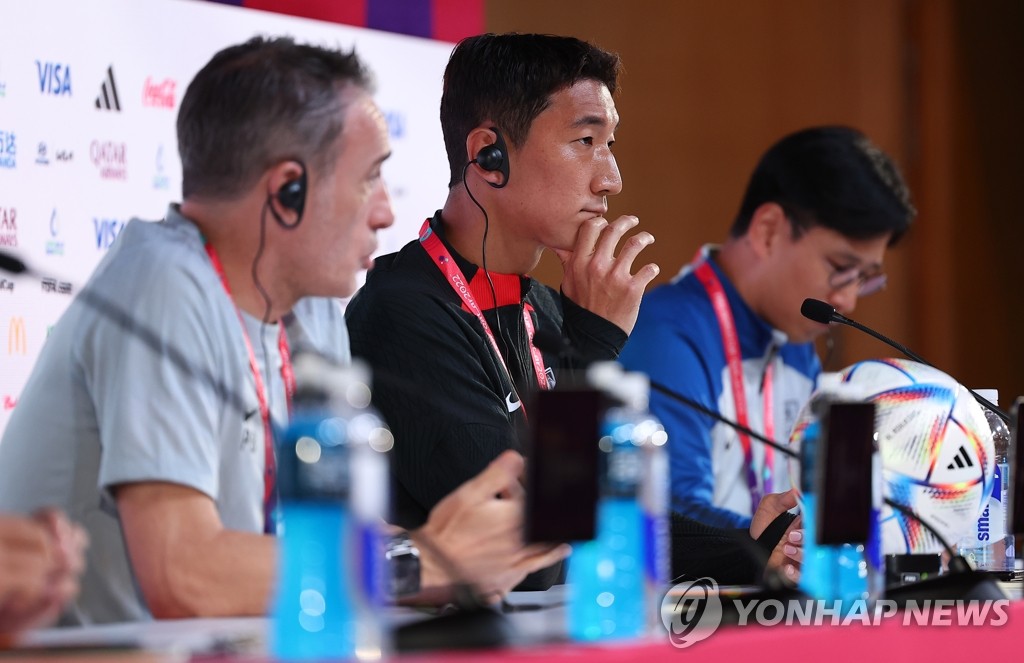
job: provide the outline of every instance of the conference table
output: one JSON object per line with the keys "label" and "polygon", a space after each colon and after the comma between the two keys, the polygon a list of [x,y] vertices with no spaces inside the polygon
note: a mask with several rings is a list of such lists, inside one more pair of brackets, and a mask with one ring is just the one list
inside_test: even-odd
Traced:
{"label": "conference table", "polygon": [[[1003,625],[955,626],[920,626],[896,616],[873,626],[860,624],[808,626],[779,624],[774,626],[721,626],[709,637],[683,650],[672,645],[666,631],[660,629],[645,639],[599,643],[569,642],[565,635],[565,587],[556,587],[546,592],[518,592],[510,594],[503,609],[514,635],[509,645],[498,649],[463,650],[451,649],[423,652],[393,652],[386,657],[414,661],[481,661],[516,662],[561,661],[580,663],[650,662],[664,660],[768,661],[773,660],[864,661],[873,658],[948,661],[963,656],[973,660],[1004,655],[1018,659],[1024,646],[1024,610],[1020,582],[1001,586],[1012,599],[1006,607]],[[43,629],[29,634],[19,649],[0,652],[0,661],[10,660],[60,663],[110,661],[141,662],[261,663],[273,660],[266,650],[268,618],[230,618],[169,620],[84,627]],[[384,618],[392,627],[427,618],[427,613],[409,608],[387,608]]]}

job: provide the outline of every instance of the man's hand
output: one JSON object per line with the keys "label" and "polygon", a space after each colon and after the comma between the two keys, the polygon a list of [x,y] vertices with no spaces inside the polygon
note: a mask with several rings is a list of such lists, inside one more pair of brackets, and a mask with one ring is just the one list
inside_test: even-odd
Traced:
{"label": "man's hand", "polygon": [[[766,572],[781,571],[787,579],[796,582],[799,578],[802,561],[802,544],[803,540],[802,517],[797,517],[789,526],[773,550],[766,565]],[[792,489],[783,493],[774,493],[766,495],[759,504],[751,522],[750,533],[756,540],[778,516],[797,505],[795,490]]]}
{"label": "man's hand", "polygon": [[84,551],[87,545],[87,537],[84,531],[55,510],[43,510],[32,518],[0,517],[0,635],[10,635],[26,629],[50,623],[56,619],[67,602],[77,594],[79,576],[84,567]]}
{"label": "man's hand", "polygon": [[568,545],[540,544],[525,546],[522,540],[523,516],[523,489],[518,480],[525,462],[517,452],[506,451],[491,463],[484,471],[455,490],[435,506],[424,526],[410,533],[421,553],[422,577],[422,593],[417,599],[432,602],[442,602],[448,598],[453,585],[462,582],[471,583],[482,599],[491,602],[499,600],[530,573],[551,565],[567,556],[571,550]]}
{"label": "man's hand", "polygon": [[799,580],[803,556],[802,545],[803,541],[802,516],[795,519],[790,525],[783,536],[773,550],[766,564],[765,574],[772,572],[780,572],[789,580],[794,583]]}
{"label": "man's hand", "polygon": [[554,250],[563,265],[564,274],[561,289],[568,298],[580,306],[608,320],[629,334],[635,324],[642,295],[647,286],[661,271],[653,262],[643,266],[635,274],[631,274],[633,263],[639,253],[655,240],[649,232],[642,232],[629,236],[617,257],[614,249],[627,231],[635,227],[640,222],[635,216],[622,216],[610,224],[603,218],[594,218],[583,223],[578,233],[575,247],[572,251]]}

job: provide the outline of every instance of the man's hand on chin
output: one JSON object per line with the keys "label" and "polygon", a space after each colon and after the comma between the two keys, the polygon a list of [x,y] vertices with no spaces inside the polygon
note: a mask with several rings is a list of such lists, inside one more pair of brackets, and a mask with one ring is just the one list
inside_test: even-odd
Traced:
{"label": "man's hand on chin", "polygon": [[660,273],[660,268],[654,263],[645,264],[635,274],[631,273],[634,261],[640,252],[654,241],[654,237],[645,231],[630,235],[616,257],[615,249],[626,232],[640,222],[635,216],[622,216],[610,224],[603,216],[587,220],[581,225],[574,248],[570,251],[554,249],[563,266],[564,274],[561,288],[565,296],[580,306],[611,322],[629,334],[636,322],[641,298],[646,287]]}

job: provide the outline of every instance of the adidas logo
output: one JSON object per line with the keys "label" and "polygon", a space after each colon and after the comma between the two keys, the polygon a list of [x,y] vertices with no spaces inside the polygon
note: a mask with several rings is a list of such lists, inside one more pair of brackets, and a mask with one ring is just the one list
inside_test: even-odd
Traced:
{"label": "adidas logo", "polygon": [[953,461],[947,467],[948,470],[960,469],[973,467],[973,463],[970,456],[964,446],[961,446],[955,456]]}
{"label": "adidas logo", "polygon": [[120,112],[121,108],[113,73],[112,66],[108,66],[106,80],[103,82],[99,96],[95,99],[95,108],[102,110],[111,110]]}

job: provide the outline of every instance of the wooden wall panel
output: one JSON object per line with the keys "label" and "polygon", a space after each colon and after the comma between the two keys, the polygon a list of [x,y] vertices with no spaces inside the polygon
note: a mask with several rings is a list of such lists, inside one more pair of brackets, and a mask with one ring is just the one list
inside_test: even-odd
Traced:
{"label": "wooden wall panel", "polygon": [[[887,0],[764,0],[650,2],[639,0],[629,3],[605,0],[488,0],[487,9],[488,30],[571,34],[620,53],[627,68],[617,102],[623,120],[616,147],[624,180],[624,192],[611,201],[612,214],[635,213],[658,240],[647,252],[662,268],[661,282],[675,274],[701,243],[724,239],[756,160],[769,145],[786,133],[814,124],[841,123],[860,128],[904,165],[908,152],[908,97],[906,57],[906,3]],[[884,293],[862,301],[856,319],[913,343],[908,305],[913,285],[907,275],[910,258],[906,245],[891,251],[886,262],[894,284]],[[893,354],[877,343],[850,330],[839,331],[833,369],[860,358]],[[557,284],[561,268],[548,256],[537,273],[541,279]]]}
{"label": "wooden wall panel", "polygon": [[911,5],[920,62],[916,78],[921,100],[913,112],[921,127],[918,185],[925,193],[920,209],[935,226],[917,262],[918,330],[924,348],[941,359],[934,360],[973,387],[998,387],[1003,405],[1008,406],[1015,396],[1024,394],[1024,350],[1018,341],[1024,326],[1020,293],[1024,280],[1024,263],[1020,256],[1024,235],[1020,202],[1024,179],[1024,85],[1024,39],[1024,4],[1013,0],[917,0]]}

